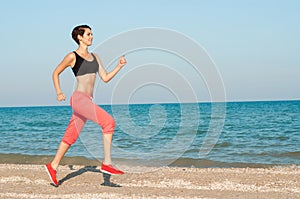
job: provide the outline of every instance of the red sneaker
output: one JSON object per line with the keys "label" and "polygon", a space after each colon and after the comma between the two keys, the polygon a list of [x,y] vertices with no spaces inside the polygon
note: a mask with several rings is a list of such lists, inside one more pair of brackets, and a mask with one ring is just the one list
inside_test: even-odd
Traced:
{"label": "red sneaker", "polygon": [[50,178],[50,179],[55,186],[56,186],[57,188],[58,184],[56,177],[56,172],[57,174],[56,170],[53,169],[51,165],[51,163],[49,163],[45,165],[46,170]]}
{"label": "red sneaker", "polygon": [[102,163],[100,171],[103,173],[104,173],[112,175],[119,175],[124,174],[124,172],[115,168],[110,164],[111,165],[107,165],[103,163]]}

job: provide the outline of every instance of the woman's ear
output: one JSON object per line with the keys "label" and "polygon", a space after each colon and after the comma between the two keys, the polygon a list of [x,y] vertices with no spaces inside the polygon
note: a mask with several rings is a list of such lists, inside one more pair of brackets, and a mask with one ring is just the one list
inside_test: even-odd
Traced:
{"label": "woman's ear", "polygon": [[80,35],[77,36],[79,42],[83,40],[81,39],[84,38]]}

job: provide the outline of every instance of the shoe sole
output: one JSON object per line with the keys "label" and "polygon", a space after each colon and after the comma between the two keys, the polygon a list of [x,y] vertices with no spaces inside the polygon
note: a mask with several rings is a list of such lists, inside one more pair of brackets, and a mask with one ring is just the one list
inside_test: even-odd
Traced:
{"label": "shoe sole", "polygon": [[45,168],[48,175],[52,183],[57,187],[59,186],[57,185],[56,185],[52,179],[51,175],[46,165],[44,165],[44,169]]}
{"label": "shoe sole", "polygon": [[111,173],[107,171],[100,169],[101,172],[106,174],[113,175],[117,175],[112,173]]}
{"label": "shoe sole", "polygon": [[106,174],[113,175],[123,175],[121,174],[116,174],[109,172],[105,170],[100,169],[101,172]]}

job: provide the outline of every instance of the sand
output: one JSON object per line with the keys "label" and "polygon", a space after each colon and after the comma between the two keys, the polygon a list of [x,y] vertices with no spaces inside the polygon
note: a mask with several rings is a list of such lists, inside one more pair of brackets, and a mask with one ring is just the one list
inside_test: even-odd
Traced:
{"label": "sand", "polygon": [[[111,176],[100,173],[99,167],[93,166],[77,166],[72,165],[59,167],[58,179],[61,183],[58,188],[51,185],[43,165],[15,164],[0,164],[0,198],[39,198],[43,199],[50,198],[57,199],[74,198],[78,199],[107,198],[187,198],[278,198],[300,198],[300,166],[295,166],[268,168],[186,168],[174,167],[152,168],[133,168],[119,167],[128,172],[124,175],[118,176]],[[134,170],[143,171],[145,172],[133,172]]]}

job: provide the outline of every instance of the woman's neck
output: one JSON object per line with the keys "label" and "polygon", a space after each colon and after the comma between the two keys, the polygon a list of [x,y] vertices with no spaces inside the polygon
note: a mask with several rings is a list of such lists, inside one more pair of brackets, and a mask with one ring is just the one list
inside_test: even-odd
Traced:
{"label": "woman's neck", "polygon": [[88,46],[84,45],[79,45],[78,50],[77,48],[77,52],[78,52],[83,55],[88,55],[89,54],[88,50]]}

